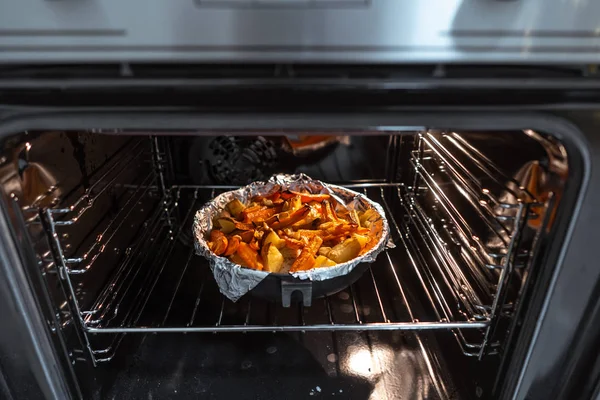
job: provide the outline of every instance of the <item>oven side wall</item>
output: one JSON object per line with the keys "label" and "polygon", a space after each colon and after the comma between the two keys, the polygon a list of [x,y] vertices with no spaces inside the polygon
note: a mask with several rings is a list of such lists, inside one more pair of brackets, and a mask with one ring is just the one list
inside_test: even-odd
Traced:
{"label": "oven side wall", "polygon": [[4,322],[0,331],[0,392],[3,398],[33,398],[66,399],[81,397],[78,384],[70,367],[70,361],[62,341],[58,320],[54,315],[38,271],[30,270],[37,266],[27,233],[22,227],[22,216],[14,201],[2,193],[3,206],[0,212],[0,314]]}

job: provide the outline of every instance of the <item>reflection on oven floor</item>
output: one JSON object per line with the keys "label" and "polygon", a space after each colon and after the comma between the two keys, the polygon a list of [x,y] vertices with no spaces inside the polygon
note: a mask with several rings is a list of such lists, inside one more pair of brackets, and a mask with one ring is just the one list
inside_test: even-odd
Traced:
{"label": "reflection on oven floor", "polygon": [[367,333],[351,332],[294,333],[290,334],[272,333],[181,335],[176,340],[160,335],[148,335],[136,344],[137,350],[115,359],[113,363],[100,367],[107,378],[101,398],[156,399],[194,398],[221,399],[305,399],[309,398],[372,399],[440,399],[440,390],[430,378],[428,361],[421,352],[414,334],[396,331]]}

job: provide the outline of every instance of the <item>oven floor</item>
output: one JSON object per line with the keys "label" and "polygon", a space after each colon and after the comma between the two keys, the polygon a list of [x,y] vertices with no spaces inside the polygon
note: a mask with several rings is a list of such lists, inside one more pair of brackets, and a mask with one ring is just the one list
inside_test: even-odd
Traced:
{"label": "oven floor", "polygon": [[102,388],[96,397],[104,399],[156,399],[160,398],[179,399],[203,398],[210,399],[305,399],[309,398],[376,399],[441,399],[460,397],[444,375],[443,367],[435,357],[422,351],[420,343],[426,348],[431,345],[414,334],[397,332],[343,333],[344,332],[289,333],[207,334],[186,334],[146,335],[134,345],[125,344],[129,349],[110,363],[98,367]]}

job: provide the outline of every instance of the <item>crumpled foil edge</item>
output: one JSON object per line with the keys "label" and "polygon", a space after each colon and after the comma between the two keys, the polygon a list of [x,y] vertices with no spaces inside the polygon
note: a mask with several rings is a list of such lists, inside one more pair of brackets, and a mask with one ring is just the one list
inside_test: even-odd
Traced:
{"label": "crumpled foil edge", "polygon": [[364,254],[352,260],[330,267],[313,269],[289,274],[299,279],[322,281],[347,274],[360,263],[372,263],[383,250],[394,247],[393,243],[390,239],[390,229],[382,206],[362,194],[340,186],[328,184],[313,179],[304,174],[278,174],[273,176],[266,182],[257,181],[239,189],[222,193],[201,207],[195,214],[193,226],[194,246],[197,254],[207,259],[212,272],[222,294],[234,302],[250,291],[270,274],[269,273],[242,267],[232,262],[227,258],[215,255],[208,247],[207,235],[211,231],[213,217],[219,214],[230,200],[237,199],[246,203],[254,196],[261,194],[267,194],[281,186],[284,190],[288,188],[294,190],[307,189],[312,193],[329,193],[344,204],[356,207],[360,205],[362,209],[373,208],[378,212],[382,220],[382,229],[381,236],[377,244]]}

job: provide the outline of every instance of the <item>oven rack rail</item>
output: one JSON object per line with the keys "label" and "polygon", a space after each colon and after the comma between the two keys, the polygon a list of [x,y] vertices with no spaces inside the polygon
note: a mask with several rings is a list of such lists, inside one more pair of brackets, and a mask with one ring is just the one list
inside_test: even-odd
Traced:
{"label": "oven rack rail", "polygon": [[[495,224],[494,229],[510,234],[515,224],[516,209],[522,204],[540,205],[539,200],[518,181],[500,168],[494,161],[489,158],[458,133],[450,132],[435,133],[429,132],[419,133],[419,139],[416,147],[411,153],[411,164],[422,173],[428,172],[430,175],[434,172],[442,173],[450,179],[455,186],[460,188],[461,195],[470,203],[477,207],[476,212],[488,223]],[[528,218],[532,219],[540,217],[531,211]]]}
{"label": "oven rack rail", "polygon": [[[414,184],[409,189],[414,194],[413,198],[427,191],[432,193],[442,213],[452,227],[452,232],[445,225],[439,228],[447,231],[452,241],[458,241],[474,260],[485,263],[488,269],[504,269],[504,260],[509,254],[509,245],[523,219],[532,220],[544,217],[533,212],[534,206],[543,205],[517,181],[503,173],[489,158],[482,154],[457,133],[434,134],[427,132],[420,135],[417,148],[411,152],[410,164],[414,174]],[[458,208],[447,192],[447,185],[453,186],[457,195],[465,200],[470,212],[478,217],[485,227],[484,232],[476,231],[464,217],[464,210]],[[460,152],[472,162],[480,173],[478,178],[473,170],[468,169],[455,155]],[[495,238],[493,247],[483,241],[482,236],[491,236]],[[501,193],[510,197],[502,199],[496,193]],[[441,140],[446,140],[450,145],[444,146]],[[519,255],[526,258],[527,252]],[[487,184],[482,183],[482,176]]]}
{"label": "oven rack rail", "polygon": [[[449,172],[458,177],[469,190],[480,195],[481,199],[503,208],[516,208],[520,202],[528,203],[537,202],[536,197],[531,193],[518,181],[505,172],[492,160],[484,154],[461,135],[455,132],[443,132],[437,135],[431,132],[419,134],[423,142],[432,152],[439,161],[449,167]],[[499,198],[493,191],[494,186],[508,192],[513,196],[513,200],[508,202]],[[473,164],[473,168],[469,168],[459,160],[460,155]],[[489,187],[481,181],[481,177],[487,179]],[[481,175],[475,174],[474,170],[479,171]]]}
{"label": "oven rack rail", "polygon": [[[93,182],[87,188],[81,183],[72,188],[60,198],[56,197],[51,200],[53,205],[50,209],[53,214],[57,214],[56,225],[62,225],[67,226],[75,223],[93,206],[94,202],[110,188],[114,186],[119,177],[123,175],[135,161],[149,161],[149,157],[146,159],[141,156],[148,156],[149,152],[142,146],[146,141],[132,139],[119,148],[115,153],[106,159],[104,163],[87,176],[88,180]],[[31,223],[37,221],[39,214],[42,209],[42,203],[51,196],[61,187],[60,183],[52,186],[44,193],[39,196],[30,204],[24,206],[20,209],[29,217],[25,223]]]}
{"label": "oven rack rail", "polygon": [[[59,264],[64,263],[65,267],[63,272],[72,275],[83,274],[89,271],[105,248],[109,245],[142,199],[149,195],[157,192],[159,177],[155,169],[151,167],[151,156],[149,147],[145,148],[144,141],[138,141],[133,143],[129,142],[120,149],[89,177],[94,182],[87,188],[67,206],[62,205],[37,211],[36,216],[29,220],[37,220],[41,212],[47,223],[57,232],[56,245],[61,248],[62,259]],[[118,199],[119,207],[117,212],[100,232],[92,231],[82,237],[83,248],[78,243],[73,254],[67,255],[67,248],[62,243],[62,236],[68,237],[62,229],[76,226],[102,198],[111,195],[112,189],[124,189]],[[124,184],[120,182],[133,166],[148,165],[138,176],[133,179],[134,184]],[[47,268],[48,272],[55,272],[55,260],[46,257]],[[78,186],[72,189],[63,202],[68,202],[73,195],[82,188]],[[25,211],[34,211],[35,205],[25,207]],[[93,234],[93,240],[88,240]]]}
{"label": "oven rack rail", "polygon": [[[439,293],[431,271],[425,268],[433,268],[417,261],[417,249],[408,243],[405,225],[396,221],[391,200],[401,201],[402,184],[359,183],[347,185],[355,189],[362,189],[370,198],[383,204],[396,242],[404,245],[396,249],[382,253],[372,267],[359,281],[363,285],[368,284],[376,298],[373,302],[377,309],[367,320],[362,314],[354,285],[348,290],[353,319],[342,321],[335,318],[330,306],[338,301],[335,297],[323,299],[326,314],[321,321],[308,323],[302,319],[302,309],[279,309],[280,322],[292,315],[300,315],[297,320],[285,323],[253,323],[256,315],[255,307],[249,307],[244,311],[245,304],[234,304],[219,294],[220,304],[206,304],[200,300],[207,286],[216,287],[205,260],[195,255],[192,247],[183,247],[179,240],[184,230],[188,231],[193,213],[203,202],[228,188],[214,188],[182,186],[172,188],[172,206],[169,210],[170,215],[182,215],[181,223],[174,229],[167,224],[162,208],[158,205],[143,234],[132,246],[131,257],[126,258],[90,309],[81,311],[82,328],[92,338],[90,348],[95,362],[109,361],[113,357],[125,334],[137,333],[194,332],[278,332],[394,330],[452,330],[464,354],[477,356],[482,353],[481,338],[474,342],[464,337],[463,330],[476,331],[479,338],[491,323],[490,315],[471,315],[459,309]],[[198,295],[187,300],[193,305],[188,322],[173,326],[169,318],[175,307],[176,299],[181,297],[180,286],[189,280],[184,277],[199,266],[206,271],[204,278],[198,282]],[[399,274],[398,251],[407,251],[415,274],[421,277],[419,290],[427,295],[430,304],[417,304],[407,296],[404,280]],[[185,262],[179,271],[180,275],[160,306],[162,312],[156,312],[156,291],[167,272],[173,269],[172,254],[186,251]],[[237,323],[224,323],[224,309],[232,309],[242,316]],[[112,336],[107,345],[95,347],[93,337]],[[215,320],[199,323],[196,319],[198,315],[213,312]],[[152,323],[142,323],[144,316],[161,314],[162,318]],[[177,210],[184,202],[186,196],[195,199],[185,210]],[[394,290],[392,294],[382,288],[391,283]],[[389,301],[391,297],[399,299],[390,310]],[[127,307],[123,299],[128,296],[134,299]],[[153,256],[149,256],[151,246],[159,246]],[[146,254],[142,260],[135,259],[135,254]],[[398,307],[402,308],[401,318],[394,312]],[[387,280],[377,275],[386,270]],[[420,306],[427,311],[415,312]],[[463,293],[454,293],[455,299]],[[261,300],[250,299],[251,304]]]}

